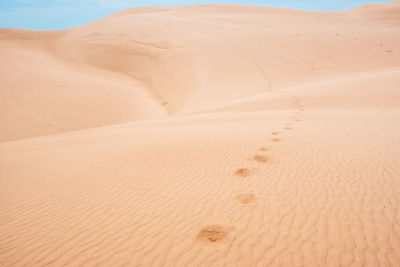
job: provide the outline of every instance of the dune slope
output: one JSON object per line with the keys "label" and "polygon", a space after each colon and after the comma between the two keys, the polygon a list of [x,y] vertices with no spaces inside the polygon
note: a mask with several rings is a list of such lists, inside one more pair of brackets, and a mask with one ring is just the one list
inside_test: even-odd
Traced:
{"label": "dune slope", "polygon": [[46,32],[0,29],[0,77],[2,81],[0,117],[0,266],[366,266],[398,266],[400,261],[400,15],[400,0],[390,3],[367,5],[340,12],[320,12],[240,5],[215,5],[135,8],[122,11],[86,25],[62,31]]}
{"label": "dune slope", "polygon": [[135,8],[122,11],[86,25],[58,32],[41,32],[6,29],[0,29],[0,78],[4,84],[1,91],[3,102],[0,120],[1,140],[12,140],[132,121],[160,118],[170,114],[178,114],[264,92],[277,90],[298,84],[361,71],[397,67],[400,60],[398,37],[399,29],[399,1],[372,6],[366,6],[343,12],[316,12],[267,7],[238,5],[211,5],[153,8]]}

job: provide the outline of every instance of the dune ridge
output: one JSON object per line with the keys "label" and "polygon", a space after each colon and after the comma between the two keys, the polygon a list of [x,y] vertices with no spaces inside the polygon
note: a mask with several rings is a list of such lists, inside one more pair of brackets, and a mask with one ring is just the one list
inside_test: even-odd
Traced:
{"label": "dune ridge", "polygon": [[0,78],[2,82],[0,116],[0,266],[363,266],[398,266],[400,262],[400,138],[400,1],[365,5],[346,11],[323,12],[243,5],[212,5],[134,8],[121,11],[85,25],[61,31],[32,31],[0,28]]}

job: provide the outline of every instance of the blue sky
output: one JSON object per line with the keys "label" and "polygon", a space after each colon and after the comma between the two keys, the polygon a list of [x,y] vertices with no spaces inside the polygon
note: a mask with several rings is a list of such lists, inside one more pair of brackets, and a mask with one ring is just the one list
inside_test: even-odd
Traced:
{"label": "blue sky", "polygon": [[366,0],[216,0],[212,1],[202,0],[149,0],[145,1],[125,0],[0,0],[0,27],[4,27],[47,30],[54,29],[61,29],[81,25],[122,9],[137,6],[172,5],[183,5],[207,3],[235,3],[265,5],[317,10],[335,10],[346,9],[369,2],[389,2],[391,1],[379,0],[372,1]]}

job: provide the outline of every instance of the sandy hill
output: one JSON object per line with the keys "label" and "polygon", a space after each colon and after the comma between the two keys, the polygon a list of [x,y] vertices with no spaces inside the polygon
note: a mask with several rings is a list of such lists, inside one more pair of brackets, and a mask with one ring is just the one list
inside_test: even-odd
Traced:
{"label": "sandy hill", "polygon": [[257,6],[233,5],[208,5],[154,8],[150,7],[128,9],[83,26],[62,31],[50,32],[30,31],[11,29],[0,29],[2,97],[3,101],[0,114],[1,140],[10,140],[133,121],[160,118],[170,114],[178,114],[264,92],[277,90],[290,86],[356,72],[396,67],[400,60],[398,38],[400,23],[399,2],[369,5],[342,12],[317,12]]}
{"label": "sandy hill", "polygon": [[245,5],[212,5],[134,8],[121,11],[85,25],[61,31],[34,31],[0,28],[0,262],[1,266],[280,266],[398,266],[400,261],[400,0],[391,3],[369,4],[345,11],[323,12]]}

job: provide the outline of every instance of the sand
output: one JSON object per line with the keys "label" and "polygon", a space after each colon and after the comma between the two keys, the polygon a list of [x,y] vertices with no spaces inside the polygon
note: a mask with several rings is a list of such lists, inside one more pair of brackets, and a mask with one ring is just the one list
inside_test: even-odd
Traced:
{"label": "sand", "polygon": [[400,266],[400,1],[371,4],[344,11],[323,12],[243,5],[213,5],[135,8],[122,11],[82,26],[60,31],[34,31],[0,28],[0,266],[337,266]]}

